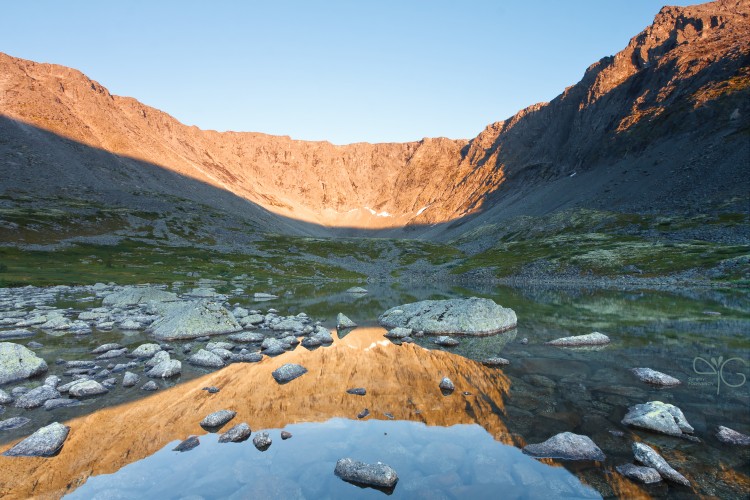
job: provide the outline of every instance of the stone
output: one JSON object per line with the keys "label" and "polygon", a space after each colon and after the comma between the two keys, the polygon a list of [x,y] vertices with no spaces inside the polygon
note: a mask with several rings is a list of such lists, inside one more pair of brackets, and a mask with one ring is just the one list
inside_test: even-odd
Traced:
{"label": "stone", "polygon": [[321,326],[317,326],[314,333],[312,334],[311,338],[317,340],[322,344],[332,344],[333,340],[332,336],[329,330]]}
{"label": "stone", "polygon": [[190,356],[187,360],[187,362],[193,365],[208,368],[220,368],[225,366],[225,364],[221,357],[212,352],[202,349]]}
{"label": "stone", "polygon": [[270,329],[277,331],[302,331],[305,326],[303,322],[296,318],[285,318],[270,325]]}
{"label": "stone", "polygon": [[321,346],[322,344],[320,340],[316,338],[308,337],[307,337],[302,340],[301,345],[304,347],[309,349]]}
{"label": "stone", "polygon": [[5,405],[9,404],[13,401],[13,397],[10,395],[5,391],[1,389],[0,390],[0,405]]}
{"label": "stone", "polygon": [[107,393],[108,389],[98,382],[94,380],[82,380],[70,387],[68,390],[70,396],[81,398],[92,397],[98,395]]}
{"label": "stone", "polygon": [[200,444],[199,438],[196,436],[191,436],[186,439],[177,445],[172,451],[184,452],[192,450]]}
{"label": "stone", "polygon": [[256,325],[261,324],[265,320],[264,316],[258,313],[253,313],[241,319],[243,325],[246,326]]}
{"label": "stone", "polygon": [[45,385],[55,388],[59,385],[61,381],[60,377],[59,377],[55,375],[51,375],[45,379],[44,384]]}
{"label": "stone", "polygon": [[214,394],[220,392],[220,390],[218,387],[212,386],[206,386],[208,387],[204,387],[201,389],[206,391],[210,394]]}
{"label": "stone", "polygon": [[345,291],[346,293],[355,294],[364,294],[369,293],[367,292],[369,291],[364,288],[360,287],[351,287]]}
{"label": "stone", "polygon": [[280,434],[281,435],[281,439],[284,440],[290,439],[293,435],[289,432],[284,430],[282,430]]}
{"label": "stone", "polygon": [[510,364],[510,361],[504,358],[500,357],[492,357],[488,358],[485,358],[482,362],[483,365],[491,367],[505,366]]}
{"label": "stone", "polygon": [[128,371],[124,373],[122,384],[123,387],[131,387],[135,386],[138,382],[139,380],[139,376],[134,373]]}
{"label": "stone", "polygon": [[537,458],[550,458],[562,460],[584,460],[603,461],[606,457],[601,450],[588,436],[580,435],[569,432],[563,432],[552,437],[542,443],[528,445],[523,448],[523,452]]}
{"label": "stone", "polygon": [[272,375],[275,381],[280,384],[285,384],[307,373],[307,369],[300,365],[296,364],[287,363],[272,372]]}
{"label": "stone", "polygon": [[18,329],[0,331],[0,340],[18,339],[22,339],[27,338],[34,336],[34,332],[24,328],[20,328]]}
{"label": "stone", "polygon": [[47,385],[42,385],[31,390],[17,398],[14,404],[17,408],[30,409],[42,406],[47,400],[51,399],[60,398],[61,394],[54,388]]}
{"label": "stone", "polygon": [[622,420],[622,424],[649,430],[673,436],[683,436],[683,433],[687,433],[692,434],[694,430],[687,421],[684,415],[680,409],[673,405],[664,403],[660,401],[652,401],[644,404],[640,404],[632,406]]}
{"label": "stone", "polygon": [[102,301],[102,305],[114,308],[122,308],[130,306],[152,302],[171,302],[180,300],[176,294],[152,287],[144,287],[128,286],[119,291],[106,295]]}
{"label": "stone", "polygon": [[388,338],[395,339],[402,339],[408,337],[412,334],[412,329],[410,328],[399,327],[395,327],[386,332],[384,336]]}
{"label": "stone", "polygon": [[127,319],[119,324],[119,328],[122,330],[129,331],[133,331],[140,330],[143,326],[138,322],[131,319]]}
{"label": "stone", "polygon": [[439,389],[440,387],[441,391],[451,392],[455,390],[455,386],[451,379],[447,377],[443,377],[439,384]]}
{"label": "stone", "polygon": [[367,418],[365,417],[369,416],[370,412],[368,408],[364,408],[357,416],[357,418],[360,419]]}
{"label": "stone", "polygon": [[71,368],[84,368],[88,369],[97,367],[95,361],[83,360],[71,360],[65,362],[66,367]]}
{"label": "stone", "polygon": [[150,391],[155,391],[159,388],[157,384],[153,381],[148,381],[148,382],[144,384],[141,388],[141,390]]}
{"label": "stone", "polygon": [[157,364],[147,372],[147,376],[151,378],[170,378],[181,374],[181,364],[180,360],[168,359]]}
{"label": "stone", "polygon": [[235,318],[243,318],[249,315],[249,311],[246,309],[239,306],[237,306],[231,311]]}
{"label": "stone", "polygon": [[724,426],[718,426],[716,436],[722,443],[739,446],[750,446],[750,436],[743,434],[732,429]]}
{"label": "stone", "polygon": [[232,363],[253,363],[261,361],[263,357],[263,354],[256,352],[252,353],[245,353],[233,354],[229,360]]}
{"label": "stone", "polygon": [[682,382],[676,378],[658,371],[648,368],[634,368],[630,371],[642,382],[660,386],[671,386],[678,385]]}
{"label": "stone", "polygon": [[571,347],[590,346],[605,345],[610,343],[609,337],[599,332],[593,332],[589,334],[566,337],[556,339],[545,343],[547,345],[562,347]]}
{"label": "stone", "polygon": [[60,408],[76,406],[80,406],[82,403],[79,401],[74,399],[60,398],[53,398],[55,399],[50,399],[44,402],[44,409],[48,411],[54,410]]}
{"label": "stone", "polygon": [[337,329],[340,330],[351,328],[358,326],[355,322],[342,313],[338,313],[336,322],[337,324]]}
{"label": "stone", "polygon": [[62,447],[68,435],[70,428],[57,422],[52,423],[39,429],[31,435],[3,453],[6,456],[42,456],[47,457],[55,455]]}
{"label": "stone", "polygon": [[207,301],[193,301],[180,304],[167,310],[163,317],[150,325],[149,330],[155,339],[162,340],[186,339],[221,334],[232,333],[242,330],[241,326],[228,310],[218,303]]}
{"label": "stone", "polygon": [[26,417],[13,417],[8,419],[0,421],[0,431],[15,429],[23,426],[29,423],[30,419]]}
{"label": "stone", "polygon": [[44,347],[44,344],[42,344],[36,341],[31,341],[27,343],[27,347],[32,349],[36,349]]}
{"label": "stone", "polygon": [[402,327],[423,332],[430,335],[453,334],[476,335],[489,335],[510,330],[516,327],[517,320],[515,312],[511,309],[502,307],[489,299],[472,297],[467,299],[430,300],[401,305],[390,309],[379,316],[379,323],[386,328]]}
{"label": "stone", "polygon": [[120,349],[110,350],[101,354],[96,357],[97,360],[103,360],[112,359],[126,355],[128,351],[128,348],[124,348]]}
{"label": "stone", "polygon": [[200,423],[200,425],[205,428],[216,428],[220,427],[224,425],[231,420],[236,416],[236,412],[231,410],[220,410],[207,415]]}
{"label": "stone", "polygon": [[219,356],[223,361],[226,361],[232,358],[233,354],[232,352],[226,349],[219,348],[216,348],[209,351]]}
{"label": "stone", "polygon": [[435,344],[442,346],[449,347],[453,347],[459,345],[459,341],[451,337],[447,336],[438,336],[434,341]]}
{"label": "stone", "polygon": [[265,451],[272,445],[272,441],[268,433],[264,431],[262,432],[258,432],[253,438],[253,443],[256,448],[261,451]]}
{"label": "stone", "polygon": [[364,388],[351,388],[346,391],[349,394],[355,395],[362,396],[366,395],[366,389]]}
{"label": "stone", "polygon": [[232,334],[227,337],[230,341],[235,342],[242,344],[247,343],[253,343],[262,342],[265,338],[264,334],[257,332],[243,332],[239,333]]}
{"label": "stone", "polygon": [[267,300],[278,298],[278,296],[273,294],[262,292],[255,292],[253,295],[254,299]]}
{"label": "stone", "polygon": [[158,364],[170,360],[171,358],[168,352],[164,351],[159,351],[152,357],[146,361],[145,366],[147,368],[152,368]]}
{"label": "stone", "polygon": [[32,351],[23,345],[7,342],[0,342],[0,385],[29,378],[38,375],[47,371],[48,367],[46,362]]}
{"label": "stone", "polygon": [[632,464],[625,464],[616,467],[617,471],[624,476],[635,481],[646,484],[650,484],[660,482],[662,479],[659,473],[655,468],[639,466]]}
{"label": "stone", "polygon": [[109,351],[122,349],[124,347],[117,343],[108,343],[99,346],[91,351],[91,354],[102,354]]}
{"label": "stone", "polygon": [[206,350],[211,351],[217,349],[232,350],[235,346],[235,344],[229,342],[219,341],[214,342],[208,342],[205,348]]}
{"label": "stone", "polygon": [[241,442],[246,440],[251,434],[251,429],[248,424],[243,422],[234,426],[220,436],[218,441],[221,443],[232,442]]}
{"label": "stone", "polygon": [[128,354],[128,357],[141,359],[150,358],[154,356],[158,352],[162,350],[161,345],[153,343],[149,343],[147,344],[143,344],[139,346]]}
{"label": "stone", "polygon": [[344,458],[337,461],[334,471],[336,476],[346,481],[360,485],[372,486],[377,488],[390,489],[394,488],[398,480],[398,476],[395,470],[389,466],[380,462],[374,464],[370,464],[349,458]]}
{"label": "stone", "polygon": [[632,447],[636,460],[646,466],[654,469],[659,473],[662,478],[681,484],[685,486],[690,486],[690,482],[681,474],[674,469],[652,448],[644,443],[635,442]]}

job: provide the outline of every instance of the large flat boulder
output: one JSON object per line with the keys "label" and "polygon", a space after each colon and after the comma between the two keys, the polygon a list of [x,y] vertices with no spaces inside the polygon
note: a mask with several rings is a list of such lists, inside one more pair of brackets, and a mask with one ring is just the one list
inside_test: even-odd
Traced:
{"label": "large flat boulder", "polygon": [[511,309],[502,307],[489,299],[472,297],[468,299],[429,300],[406,304],[389,309],[378,317],[379,323],[386,328],[401,327],[423,332],[430,335],[454,334],[473,335],[491,335],[516,328],[517,320],[515,312]]}
{"label": "large flat boulder", "polygon": [[142,287],[130,286],[108,295],[103,298],[102,303],[104,306],[117,307],[124,307],[152,302],[170,302],[180,300],[176,294],[153,287]]}
{"label": "large flat boulder", "polygon": [[184,339],[237,332],[242,330],[241,326],[230,312],[220,304],[207,301],[193,301],[178,305],[169,309],[162,318],[156,321],[150,326],[149,331],[156,339],[167,340]]}
{"label": "large flat boulder", "polygon": [[69,433],[69,427],[57,422],[53,423],[41,428],[31,435],[3,453],[6,456],[26,456],[30,457],[37,456],[41,456],[45,457],[52,456],[60,450]]}
{"label": "large flat boulder", "polygon": [[26,379],[45,372],[49,369],[46,362],[26,347],[19,344],[8,342],[0,342],[0,384]]}

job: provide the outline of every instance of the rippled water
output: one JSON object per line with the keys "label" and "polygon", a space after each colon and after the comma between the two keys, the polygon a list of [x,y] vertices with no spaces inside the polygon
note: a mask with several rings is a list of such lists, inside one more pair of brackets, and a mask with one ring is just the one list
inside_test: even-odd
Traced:
{"label": "rippled water", "polygon": [[[23,414],[32,418],[35,426],[1,434],[2,443],[24,435],[43,423],[77,417],[81,425],[118,426],[115,415],[137,415],[143,422],[129,422],[121,440],[137,440],[145,428],[160,425],[153,408],[180,404],[194,428],[179,427],[176,418],[148,436],[149,447],[109,441],[125,459],[110,460],[108,467],[72,468],[58,474],[72,476],[61,486],[82,497],[218,497],[341,498],[384,495],[381,491],[357,488],[333,476],[334,460],[347,456],[362,460],[381,460],[395,467],[401,478],[393,496],[436,498],[497,498],[500,491],[511,497],[561,496],[544,490],[558,480],[578,496],[592,492],[579,485],[580,480],[602,496],[630,497],[638,495],[689,497],[695,494],[744,499],[750,490],[750,450],[725,446],[713,436],[717,424],[750,434],[750,384],[741,382],[750,375],[750,300],[739,291],[698,290],[672,293],[583,290],[371,286],[367,296],[353,296],[324,287],[299,286],[281,299],[258,304],[244,297],[229,300],[254,308],[274,307],[284,315],[303,311],[331,327],[339,311],[363,326],[375,326],[378,314],[401,303],[428,298],[486,296],[518,312],[518,330],[494,337],[462,338],[458,348],[438,348],[428,336],[416,341],[440,357],[428,356],[427,351],[389,344],[374,329],[355,330],[345,336],[347,350],[324,348],[309,352],[302,348],[256,365],[234,365],[212,375],[183,363],[183,376],[162,386],[177,386],[147,399],[142,391],[115,390],[107,399],[89,400],[86,406],[54,411],[8,409],[2,418]],[[189,434],[205,434],[194,424],[207,413],[209,403],[190,393],[191,384],[223,383],[221,404],[241,403],[248,413],[242,416],[254,429],[271,428],[275,443],[263,454],[250,443],[218,444],[214,435],[202,436],[199,448],[182,454],[170,450]],[[548,465],[523,456],[517,448],[567,430],[590,436],[608,456],[604,463]],[[693,481],[694,490],[663,484],[646,487],[629,482],[614,472],[614,466],[632,461],[631,443],[639,439],[659,449],[672,465]],[[626,428],[620,422],[629,406],[657,399],[681,407],[701,443]],[[148,337],[114,331],[84,337],[37,335],[45,358],[83,359],[94,346],[112,341],[135,347]],[[322,364],[300,379],[300,391],[265,394],[267,379],[242,383],[287,358]],[[614,342],[599,350],[573,350],[544,346],[545,340],[596,331],[607,333]],[[684,383],[676,388],[658,389],[639,382],[629,371],[632,367],[649,367],[677,377]],[[458,391],[447,398],[434,391],[443,373],[452,373]],[[367,386],[369,395],[360,401],[344,394],[336,381]],[[512,364],[501,369],[488,369],[475,362],[491,355],[506,357]],[[84,441],[74,441],[75,427],[63,453],[87,449]],[[704,363],[734,359],[713,375]],[[282,442],[277,435],[282,427],[294,433],[292,440]],[[372,413],[365,422],[355,416],[366,404]],[[69,302],[71,307],[96,307],[96,303]],[[106,416],[107,421],[86,420],[88,414]],[[403,380],[382,372],[403,370]],[[98,410],[113,403],[124,404],[111,410]],[[51,467],[59,457],[47,461],[44,467]],[[262,405],[252,397],[267,398]]]}

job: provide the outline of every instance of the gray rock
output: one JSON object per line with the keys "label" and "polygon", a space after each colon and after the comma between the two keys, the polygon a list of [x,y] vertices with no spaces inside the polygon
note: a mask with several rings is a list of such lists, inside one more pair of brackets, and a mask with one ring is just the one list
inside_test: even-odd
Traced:
{"label": "gray rock", "polygon": [[39,429],[31,435],[2,454],[6,456],[53,456],[61,449],[68,435],[70,428],[57,422],[53,423]]}
{"label": "gray rock", "polygon": [[54,410],[59,408],[76,406],[80,406],[82,403],[79,401],[74,399],[60,398],[56,398],[54,399],[50,399],[44,402],[44,409],[48,411]]}
{"label": "gray rock", "polygon": [[145,362],[145,368],[152,368],[158,364],[170,360],[171,358],[168,352],[164,351],[159,351],[152,357]]}
{"label": "gray rock", "polygon": [[30,419],[26,417],[13,417],[8,419],[0,421],[0,431],[15,429],[23,426],[29,423]]}
{"label": "gray rock", "polygon": [[443,377],[439,384],[439,387],[442,391],[451,392],[455,390],[455,386],[453,382],[447,377]]}
{"label": "gray rock", "polygon": [[99,346],[90,352],[93,354],[102,354],[109,351],[122,349],[124,347],[117,343],[108,343]]}
{"label": "gray rock", "polygon": [[224,425],[231,420],[236,416],[236,412],[231,410],[220,410],[207,415],[200,423],[200,425],[205,428],[216,428]]}
{"label": "gray rock", "polygon": [[229,342],[219,341],[214,342],[208,342],[205,348],[206,350],[211,351],[217,349],[232,350],[235,346],[235,344]]}
{"label": "gray rock", "polygon": [[83,380],[86,380],[91,378],[83,374],[83,378],[77,379],[62,385],[59,385],[56,389],[61,393],[68,393],[68,392],[70,388]]}
{"label": "gray rock", "polygon": [[449,347],[453,347],[459,345],[459,341],[451,337],[447,336],[438,336],[434,341],[435,344],[442,346]]}
{"label": "gray rock", "polygon": [[222,360],[226,361],[233,357],[233,353],[227,349],[217,348],[209,351],[219,356]]}
{"label": "gray rock", "polygon": [[17,398],[31,390],[29,387],[22,386],[18,386],[11,389],[11,395],[13,398]]}
{"label": "gray rock", "polygon": [[187,362],[193,365],[209,368],[220,368],[225,366],[225,364],[221,357],[209,351],[202,349],[190,356],[187,360]]}
{"label": "gray rock", "polygon": [[389,466],[380,462],[372,464],[354,460],[351,458],[344,458],[337,461],[334,471],[335,475],[346,481],[361,485],[372,486],[378,488],[393,489],[398,481],[398,476],[395,470]]}
{"label": "gray rock", "polygon": [[566,337],[555,339],[544,344],[562,347],[573,347],[588,346],[605,345],[610,343],[609,337],[599,332],[593,332],[589,334]]}
{"label": "gray rock", "polygon": [[658,371],[648,368],[634,368],[630,370],[640,381],[654,385],[665,386],[671,386],[678,385],[682,382],[676,378]]}
{"label": "gray rock", "polygon": [[181,371],[181,362],[177,360],[169,359],[161,362],[156,365],[150,370],[147,372],[147,376],[151,378],[168,378],[180,375]]}
{"label": "gray rock", "polygon": [[206,386],[208,387],[203,387],[202,390],[204,390],[208,392],[210,394],[214,394],[220,392],[220,390],[218,387],[214,386]]}
{"label": "gray rock", "polygon": [[199,438],[196,436],[191,436],[186,439],[177,445],[172,451],[184,452],[192,450],[200,444]]}
{"label": "gray rock", "polygon": [[110,390],[116,387],[117,383],[117,379],[113,377],[106,379],[102,381],[102,385],[106,387],[106,388]]}
{"label": "gray rock", "polygon": [[366,395],[366,390],[367,389],[359,387],[361,388],[351,388],[346,391],[349,394],[362,396]]}
{"label": "gray rock", "polygon": [[59,385],[61,381],[60,377],[59,377],[55,375],[51,375],[45,379],[44,384],[49,386],[55,388]]}
{"label": "gray rock", "polygon": [[239,306],[237,306],[232,310],[232,314],[237,318],[243,318],[249,315],[249,311],[246,309]]}
{"label": "gray rock", "polygon": [[285,440],[289,439],[293,436],[292,433],[288,432],[289,431],[282,430],[280,434],[282,440]]}
{"label": "gray rock", "polygon": [[300,365],[296,364],[286,363],[271,373],[275,381],[280,384],[285,384],[307,373],[307,369]]}
{"label": "gray rock", "polygon": [[271,324],[270,329],[277,331],[302,331],[305,325],[304,326],[303,322],[296,318],[285,318],[275,323]]}
{"label": "gray rock", "polygon": [[94,361],[84,360],[71,360],[65,362],[66,367],[71,368],[87,368],[87,369],[96,367],[96,363]]}
{"label": "gray rock", "polygon": [[139,330],[144,326],[138,322],[131,319],[126,319],[128,320],[122,321],[119,325],[119,329],[126,331],[134,331]]}
{"label": "gray rock", "polygon": [[32,349],[36,349],[44,347],[44,346],[45,345],[35,341],[31,341],[27,343],[27,347]]}
{"label": "gray rock", "polygon": [[68,390],[69,395],[74,397],[81,398],[92,397],[98,395],[107,393],[108,389],[98,382],[94,380],[82,380],[70,387]]}
{"label": "gray rock", "polygon": [[385,337],[393,339],[402,339],[408,337],[412,334],[412,329],[410,328],[399,327],[395,327],[386,332]]}
{"label": "gray rock", "polygon": [[579,435],[569,432],[563,432],[552,437],[542,443],[528,445],[523,448],[523,452],[537,458],[551,458],[563,460],[586,460],[603,461],[606,457],[599,447],[587,436]]}
{"label": "gray rock", "polygon": [[716,436],[722,443],[739,446],[750,446],[750,436],[740,433],[734,430],[727,427],[722,426],[718,426]]}
{"label": "gray rock", "polygon": [[268,433],[264,431],[262,432],[258,432],[253,438],[253,443],[256,448],[261,451],[265,451],[272,445],[272,441]]}
{"label": "gray rock", "polygon": [[310,337],[307,337],[302,340],[301,345],[306,348],[310,349],[311,348],[318,347],[322,345],[321,341],[319,339]]}
{"label": "gray rock", "polygon": [[273,294],[262,292],[255,292],[253,296],[256,299],[264,300],[268,300],[278,298],[278,296]]}
{"label": "gray rock", "polygon": [[361,412],[357,414],[357,418],[360,419],[367,418],[365,417],[369,416],[370,412],[368,408],[364,408]]}
{"label": "gray rock", "polygon": [[358,326],[358,325],[345,315],[342,313],[338,313],[336,323],[337,321],[337,329],[341,330],[351,328]]}
{"label": "gray rock", "polygon": [[157,384],[153,381],[147,381],[142,387],[141,385],[141,390],[150,391],[155,391],[159,388]]}
{"label": "gray rock", "polygon": [[172,302],[180,299],[176,294],[151,287],[141,287],[129,286],[119,291],[106,295],[101,302],[105,306],[123,308],[129,306],[154,302]]}
{"label": "gray rock", "polygon": [[0,342],[0,385],[29,378],[47,371],[48,369],[47,363],[26,347],[18,344],[7,342]]}
{"label": "gray rock", "polygon": [[284,353],[288,344],[285,344],[278,339],[272,338],[266,338],[261,345],[261,350],[262,348],[264,354],[271,356],[278,355]]}
{"label": "gray rock", "polygon": [[364,294],[369,293],[367,292],[369,291],[364,288],[360,287],[351,287],[345,291],[346,293],[355,294]]}
{"label": "gray rock", "polygon": [[685,477],[670,466],[654,449],[643,443],[633,443],[633,452],[637,461],[656,470],[663,478],[686,486],[690,486],[690,482]]}
{"label": "gray rock", "polygon": [[141,359],[150,358],[154,356],[158,352],[162,350],[161,346],[159,344],[151,343],[143,344],[139,346],[128,354],[128,357]]}
{"label": "gray rock", "polygon": [[103,360],[112,359],[126,355],[128,351],[128,348],[124,348],[120,349],[110,350],[101,354],[96,357],[97,360]]}
{"label": "gray rock", "polygon": [[333,340],[332,336],[329,330],[321,326],[317,326],[314,333],[312,334],[311,338],[318,340],[322,344],[332,344]]}
{"label": "gray rock", "polygon": [[135,386],[138,382],[139,380],[139,376],[131,372],[125,372],[123,379],[122,386],[125,387],[131,387]]}
{"label": "gray rock", "polygon": [[243,332],[239,333],[232,334],[227,337],[230,341],[240,343],[251,343],[262,342],[265,337],[262,333],[256,332]]}
{"label": "gray rock", "polygon": [[35,388],[22,395],[16,400],[14,405],[18,408],[29,409],[36,408],[42,406],[47,400],[51,399],[60,398],[61,394],[54,388],[47,385],[42,385]]}
{"label": "gray rock", "polygon": [[230,442],[241,442],[246,440],[251,434],[251,429],[248,424],[243,422],[234,426],[220,436],[218,441],[221,443]]}
{"label": "gray rock", "polygon": [[517,321],[515,312],[511,309],[500,306],[491,300],[472,297],[468,299],[430,300],[402,305],[388,310],[379,316],[379,323],[386,328],[403,327],[434,335],[447,334],[486,335],[503,332],[515,328]]}
{"label": "gray rock", "polygon": [[617,471],[624,476],[635,481],[646,484],[650,484],[660,482],[662,479],[657,470],[650,467],[639,466],[632,464],[624,464],[616,467]]}
{"label": "gray rock", "polygon": [[241,323],[245,326],[249,326],[256,325],[263,323],[264,319],[265,319],[263,315],[258,313],[253,313],[241,319]]}
{"label": "gray rock", "polygon": [[253,353],[245,353],[233,354],[229,360],[232,363],[253,363],[261,361],[263,357],[262,353],[255,352]]}
{"label": "gray rock", "polygon": [[13,397],[12,397],[5,391],[1,389],[0,390],[0,405],[5,405],[9,404],[13,401]]}
{"label": "gray rock", "polygon": [[205,301],[197,301],[181,304],[170,309],[165,313],[164,317],[151,324],[149,330],[156,339],[162,340],[194,338],[204,336],[231,333],[243,330],[240,325],[228,310],[218,303]]}
{"label": "gray rock", "polygon": [[0,340],[21,339],[28,338],[34,336],[34,332],[24,328],[17,329],[0,331]]}
{"label": "gray rock", "polygon": [[483,365],[492,367],[505,366],[510,364],[510,361],[504,358],[500,357],[491,357],[489,358],[485,358],[482,362]]}
{"label": "gray rock", "polygon": [[632,406],[622,420],[622,424],[645,429],[673,436],[681,436],[685,433],[693,434],[694,429],[689,424],[681,410],[675,406],[658,401],[652,401],[644,404],[640,404]]}

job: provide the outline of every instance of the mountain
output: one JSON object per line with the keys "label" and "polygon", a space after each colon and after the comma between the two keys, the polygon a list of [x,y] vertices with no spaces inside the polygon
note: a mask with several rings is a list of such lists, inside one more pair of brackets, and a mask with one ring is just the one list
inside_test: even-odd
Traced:
{"label": "mountain", "polygon": [[385,234],[448,238],[520,215],[543,215],[570,208],[603,209],[624,212],[662,213],[706,211],[747,211],[750,146],[750,0],[723,0],[690,7],[663,7],[651,25],[632,39],[623,51],[592,64],[581,80],[550,102],[532,106],[503,121],[492,124],[471,141],[436,138],[401,144],[354,144],[342,146],[255,133],[205,131],[181,124],[169,115],[130,98],[116,96],[75,69],[32,62],[0,54],[0,194],[11,198],[18,194],[42,198],[64,195],[129,206],[167,206],[169,197],[191,200],[250,221],[258,229],[293,234],[366,234],[366,230],[389,229]]}

